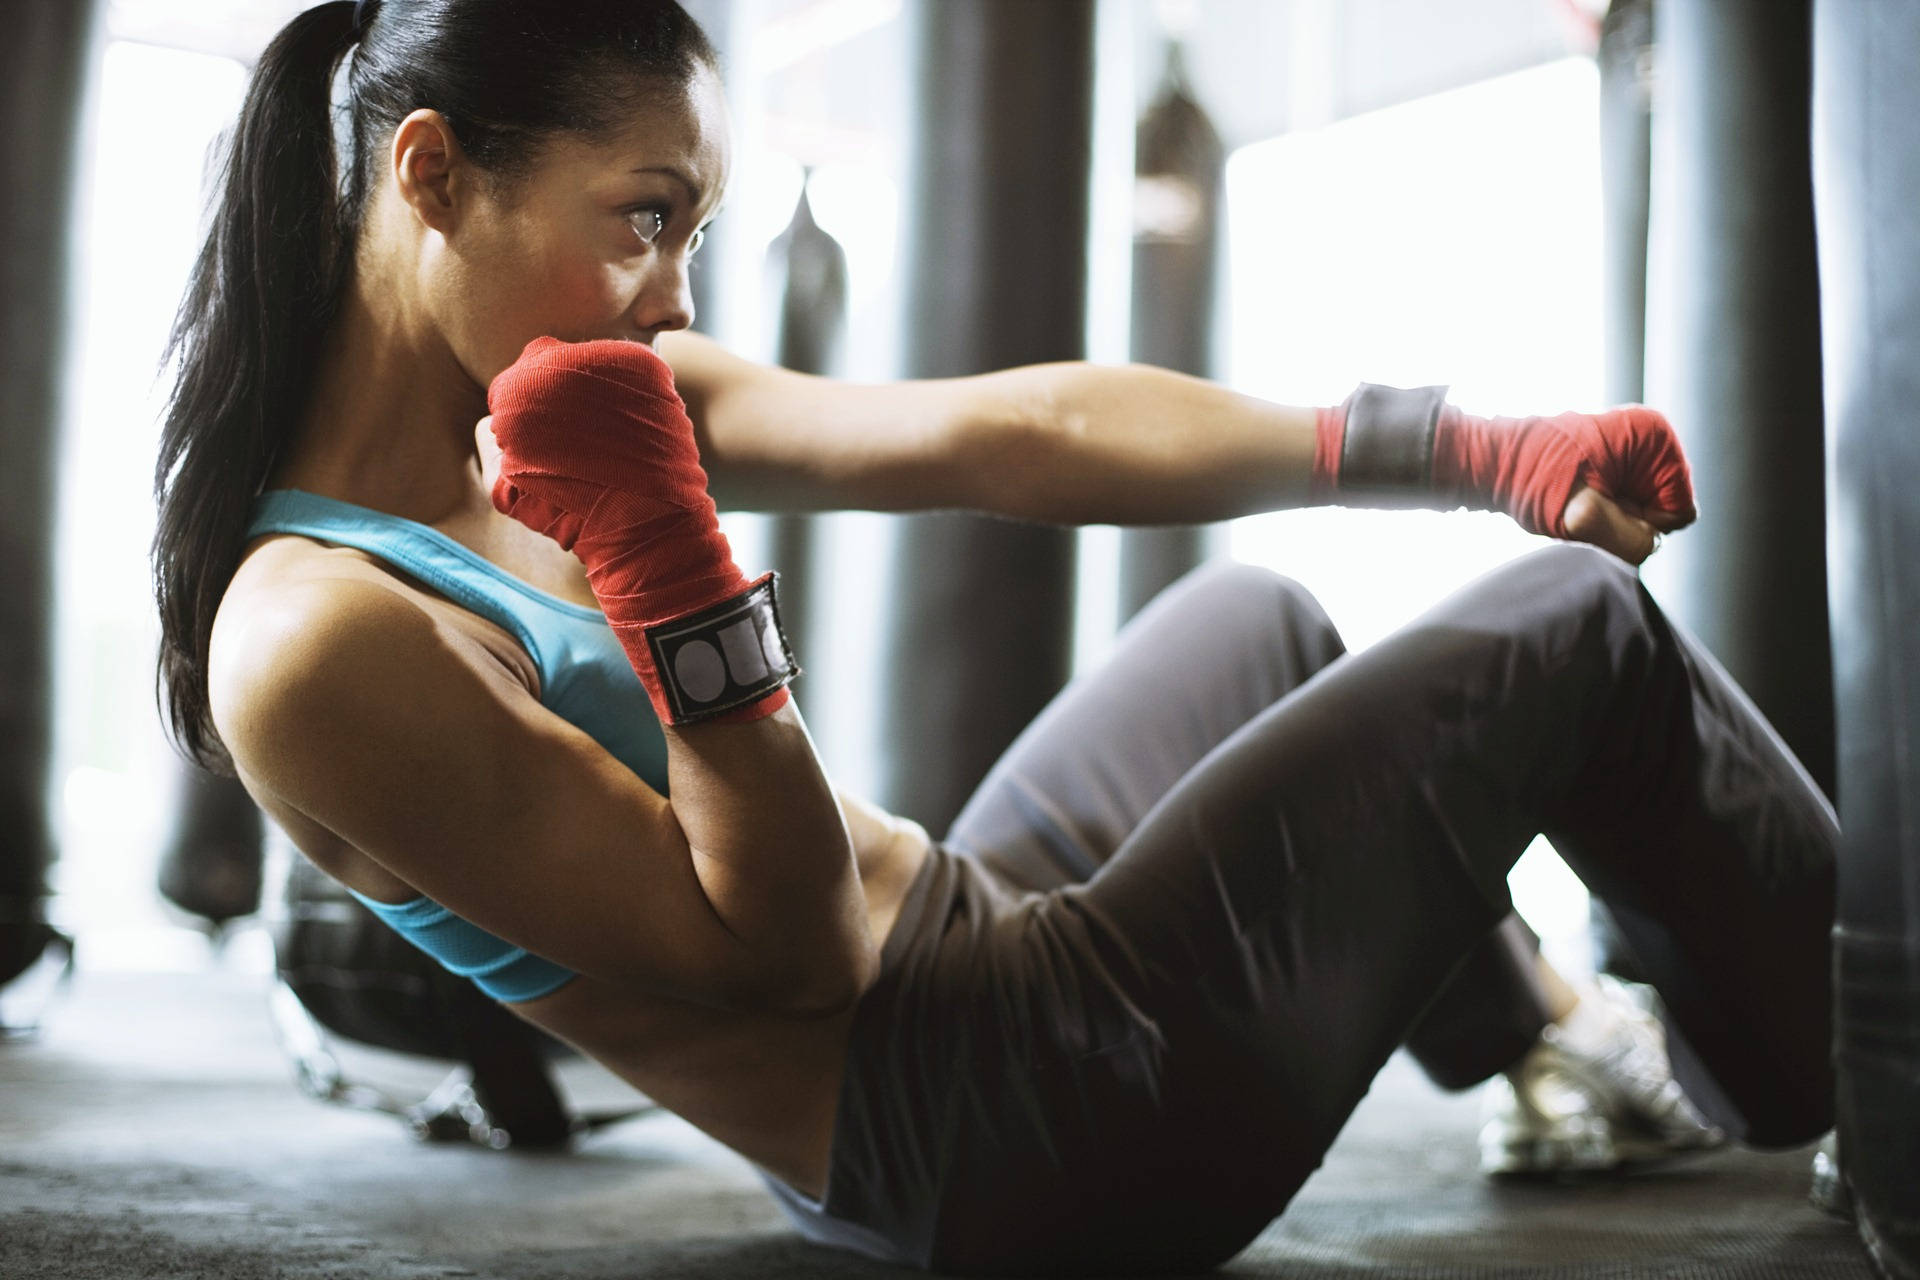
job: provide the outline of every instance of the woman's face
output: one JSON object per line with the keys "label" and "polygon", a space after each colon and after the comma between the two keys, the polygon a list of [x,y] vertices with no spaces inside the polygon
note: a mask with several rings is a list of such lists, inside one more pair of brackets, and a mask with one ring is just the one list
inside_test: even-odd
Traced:
{"label": "woman's face", "polygon": [[726,109],[716,75],[702,68],[685,87],[663,83],[615,134],[595,140],[558,136],[542,147],[531,170],[509,184],[475,183],[466,206],[435,247],[424,277],[431,310],[460,364],[482,387],[516,359],[527,342],[544,334],[567,340],[618,338],[651,343],[660,331],[687,327],[694,320],[688,273],[705,225],[719,207],[729,172]]}

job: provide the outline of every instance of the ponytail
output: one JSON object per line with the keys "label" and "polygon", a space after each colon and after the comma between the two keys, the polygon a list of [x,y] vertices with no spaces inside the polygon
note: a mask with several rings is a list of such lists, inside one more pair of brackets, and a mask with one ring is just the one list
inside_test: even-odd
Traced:
{"label": "ponytail", "polygon": [[155,479],[158,516],[151,558],[162,631],[159,670],[163,711],[176,743],[194,762],[225,773],[231,767],[209,716],[207,667],[214,614],[240,557],[253,501],[290,434],[311,382],[320,347],[340,295],[353,237],[340,212],[330,99],[334,70],[357,34],[353,0],[330,0],[297,16],[265,49],[254,72],[219,175],[221,194],[167,346],[166,363],[178,362],[177,378],[164,415]]}

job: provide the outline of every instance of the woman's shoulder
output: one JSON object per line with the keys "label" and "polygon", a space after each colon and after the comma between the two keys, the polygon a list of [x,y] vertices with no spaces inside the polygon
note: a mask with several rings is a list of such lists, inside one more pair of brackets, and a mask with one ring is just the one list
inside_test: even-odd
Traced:
{"label": "woman's shoulder", "polygon": [[215,726],[242,768],[291,739],[306,739],[342,717],[354,717],[364,727],[369,716],[416,714],[421,689],[477,681],[503,698],[526,695],[536,679],[526,658],[511,642],[495,643],[489,625],[395,575],[361,552],[324,546],[296,536],[275,535],[250,547],[225,591],[214,620],[209,650],[208,687]]}
{"label": "woman's shoulder", "polygon": [[384,583],[370,565],[363,571],[348,557],[293,538],[277,537],[250,552],[233,575],[216,612],[209,643],[208,682],[214,720],[223,738],[234,751],[253,737],[264,712],[269,719],[302,688],[318,681],[336,680],[358,665],[364,678],[377,678],[384,663],[377,659],[422,626],[421,611]]}
{"label": "woman's shoulder", "polygon": [[[393,745],[420,740],[422,729],[442,714],[445,688],[470,692],[485,669],[418,591],[347,549],[330,548],[298,537],[271,537],[251,548],[230,583],[216,614],[208,663],[209,702],[217,730],[249,792],[318,867],[360,892],[388,901],[411,897],[414,890],[340,836],[341,816],[364,806],[366,784],[351,766],[350,755],[385,754]],[[512,689],[495,680],[500,697],[512,697]]]}
{"label": "woman's shoulder", "polygon": [[224,593],[214,621],[210,681],[224,674],[244,684],[269,675],[280,665],[372,645],[405,632],[430,634],[449,658],[485,661],[530,693],[538,691],[538,675],[530,657],[499,625],[477,616],[365,551],[322,543],[297,534],[269,534],[250,543]]}

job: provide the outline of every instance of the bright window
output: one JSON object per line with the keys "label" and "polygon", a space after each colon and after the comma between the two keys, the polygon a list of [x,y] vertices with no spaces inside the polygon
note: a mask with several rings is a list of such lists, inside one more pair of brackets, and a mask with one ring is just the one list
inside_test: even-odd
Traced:
{"label": "bright window", "polygon": [[[1600,405],[1601,349],[1598,76],[1592,60],[1576,57],[1243,148],[1230,158],[1227,174],[1231,383],[1241,390],[1292,405],[1336,404],[1361,380],[1404,386],[1451,383],[1451,400],[1474,412],[1529,414]],[[1297,578],[1320,598],[1354,650],[1364,647],[1487,569],[1545,543],[1496,514],[1320,510],[1280,512],[1237,521],[1231,528],[1231,554]],[[1586,891],[1539,841],[1512,877],[1516,902],[1546,938],[1554,960],[1585,968]]]}
{"label": "bright window", "polygon": [[154,709],[154,663],[158,633],[146,561],[154,516],[151,488],[164,383],[156,367],[202,236],[203,188],[212,141],[236,117],[245,82],[244,68],[232,59],[118,40],[104,50],[89,149],[83,162],[84,217],[78,240],[84,278],[77,335],[77,399],[64,449],[58,549],[57,702],[54,814],[62,854],[53,868],[61,920],[87,930],[83,958],[88,965],[204,963],[204,949],[193,936],[167,926],[153,885],[169,780],[176,776]]}

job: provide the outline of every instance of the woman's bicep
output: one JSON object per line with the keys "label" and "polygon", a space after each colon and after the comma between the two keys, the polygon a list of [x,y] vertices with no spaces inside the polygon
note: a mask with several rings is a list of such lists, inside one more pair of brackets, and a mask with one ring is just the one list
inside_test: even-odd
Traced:
{"label": "woman's bicep", "polygon": [[702,888],[677,821],[667,802],[585,734],[550,712],[510,679],[475,660],[413,603],[369,587],[298,618],[267,619],[233,642],[256,652],[256,660],[216,661],[215,713],[221,732],[250,781],[323,826],[416,889],[480,927],[541,956],[595,977],[707,1004],[751,1008],[764,1004],[750,952],[725,928]]}
{"label": "woman's bicep", "polygon": [[962,433],[986,409],[977,379],[944,379],[867,384],[817,377],[749,361],[694,333],[662,334],[661,345],[695,426],[711,493],[722,508],[759,511],[918,510],[964,505],[967,496],[957,464]]}

